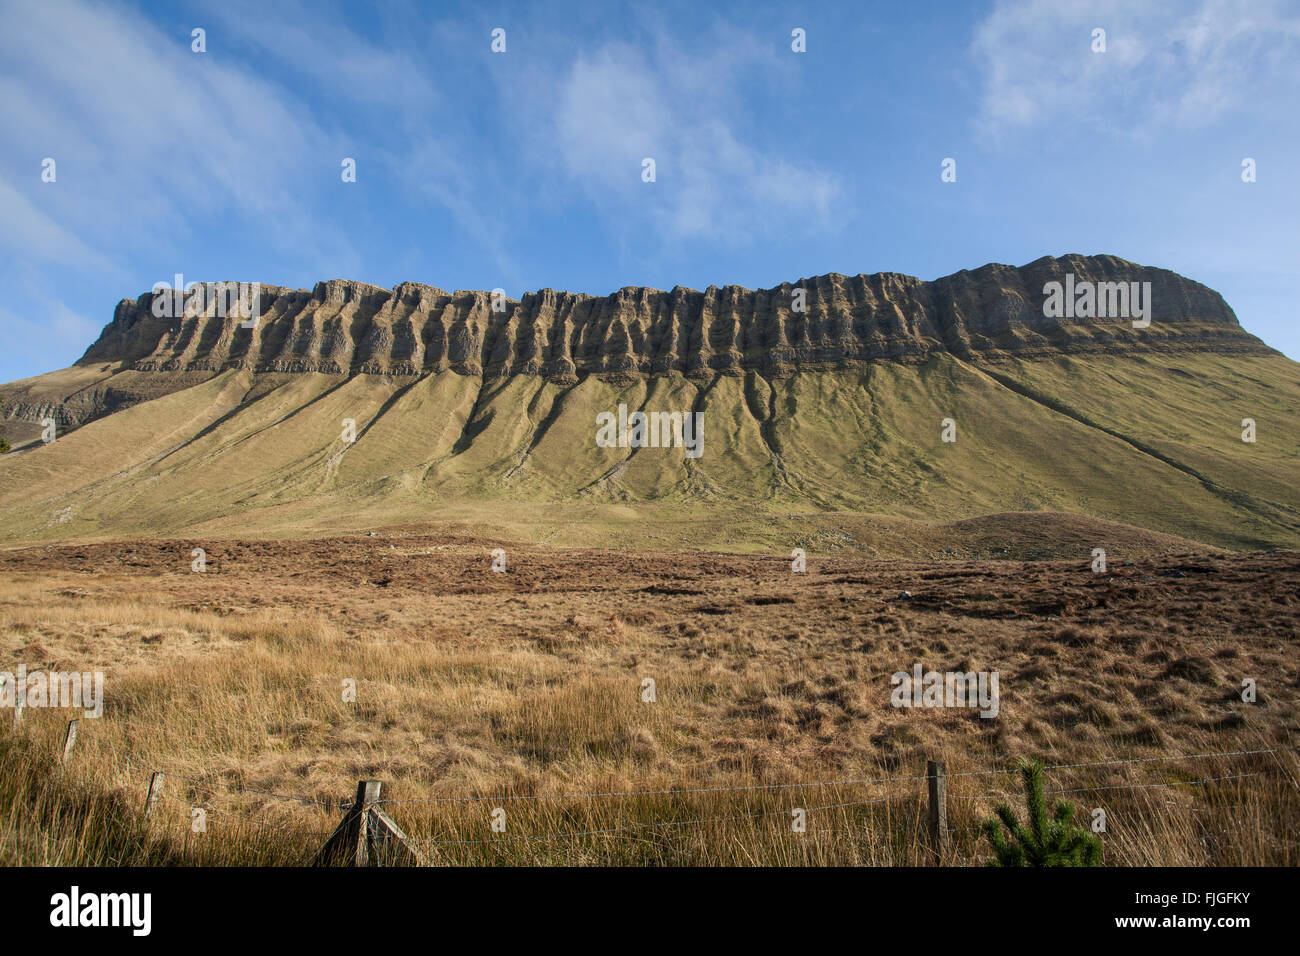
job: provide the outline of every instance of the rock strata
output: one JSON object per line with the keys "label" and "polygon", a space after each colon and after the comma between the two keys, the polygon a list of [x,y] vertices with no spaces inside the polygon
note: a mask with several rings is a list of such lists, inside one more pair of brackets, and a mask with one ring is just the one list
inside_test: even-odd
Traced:
{"label": "rock strata", "polygon": [[[228,368],[248,368],[255,372],[417,375],[448,370],[475,376],[541,375],[562,382],[593,374],[653,374],[674,370],[690,376],[755,370],[777,375],[803,366],[830,367],[877,360],[916,360],[941,350],[969,360],[1010,355],[1143,350],[1268,351],[1260,341],[1242,330],[1233,312],[1217,292],[1170,271],[1136,265],[1112,256],[1043,258],[1020,268],[995,263],[928,282],[896,273],[850,276],[828,274],[757,291],[734,286],[663,291],[629,286],[604,297],[542,289],[494,310],[490,292],[444,290],[407,281],[390,290],[344,279],[318,283],[312,291],[261,286],[261,318],[255,328],[242,328],[239,317],[209,313],[177,320],[153,317],[151,293],[119,302],[113,318],[80,362],[124,362],[137,371],[215,373]],[[1079,282],[1151,282],[1151,327],[1138,330],[1122,318],[1054,319],[1043,317],[1043,285],[1069,273]],[[802,290],[806,311],[796,310],[797,290]]]}

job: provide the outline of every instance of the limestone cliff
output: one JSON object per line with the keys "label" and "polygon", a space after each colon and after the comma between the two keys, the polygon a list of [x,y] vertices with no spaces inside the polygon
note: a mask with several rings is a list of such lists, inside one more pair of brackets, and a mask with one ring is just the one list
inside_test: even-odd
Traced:
{"label": "limestone cliff", "polygon": [[[546,289],[496,303],[486,291],[446,291],[409,281],[390,290],[344,279],[320,282],[311,291],[261,285],[260,320],[251,329],[210,305],[204,314],[175,319],[153,316],[154,293],[120,301],[110,322],[76,365],[111,373],[60,392],[37,379],[3,389],[7,417],[33,423],[50,414],[66,429],[239,367],[260,375],[313,372],[337,375],[376,374],[407,378],[446,370],[491,380],[526,374],[566,384],[591,375],[619,378],[676,371],[696,379],[754,371],[770,377],[809,368],[831,368],[876,361],[914,362],[938,352],[975,362],[1058,353],[1209,351],[1224,353],[1264,353],[1272,351],[1243,329],[1219,293],[1171,271],[1137,265],[1113,256],[1044,257],[1020,268],[995,263],[928,282],[896,273],[850,276],[830,274],[755,291],[735,286],[667,290],[627,287],[604,297]],[[1140,330],[1123,318],[1057,319],[1044,317],[1044,284],[1071,274],[1076,282],[1151,282],[1152,324]],[[796,290],[803,290],[804,311],[796,310]]]}
{"label": "limestone cliff", "polygon": [[[850,276],[831,274],[762,290],[712,286],[703,292],[677,287],[670,291],[629,287],[604,297],[542,289],[494,311],[490,292],[451,292],[407,281],[390,290],[351,281],[322,281],[311,291],[261,286],[262,319],[255,328],[242,328],[238,318],[209,314],[178,320],[152,316],[153,293],[120,302],[112,320],[81,362],[127,362],[140,371],[217,371],[235,366],[270,372],[381,373],[406,376],[446,370],[491,377],[525,374],[568,380],[588,374],[679,372],[780,371],[784,368],[923,356],[941,350],[969,359],[984,354],[1184,348],[1250,352],[1263,346],[1242,330],[1227,303],[1213,290],[1169,271],[1139,266],[1111,256],[1044,258],[1021,268],[993,264],[928,282],[896,273]],[[1069,273],[1079,282],[1151,282],[1153,309],[1151,327],[1139,330],[1119,319],[1045,319],[1042,285]],[[805,290],[806,312],[793,310],[794,290]]]}

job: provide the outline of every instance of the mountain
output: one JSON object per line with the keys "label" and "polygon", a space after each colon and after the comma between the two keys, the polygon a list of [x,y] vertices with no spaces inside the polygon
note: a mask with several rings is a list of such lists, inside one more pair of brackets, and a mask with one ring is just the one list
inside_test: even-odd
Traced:
{"label": "mountain", "polygon": [[[6,434],[18,450],[0,459],[0,532],[10,541],[131,534],[306,533],[438,520],[541,540],[780,547],[804,526],[826,547],[872,540],[876,553],[924,553],[963,521],[1007,513],[1066,513],[1235,549],[1300,545],[1300,366],[1244,331],[1222,296],[1191,279],[1110,256],[1070,256],[1015,267],[992,264],[929,282],[898,274],[816,277],[763,290],[626,288],[604,297],[542,290],[517,299],[403,283],[391,290],[336,279],[302,291],[263,285],[255,324],[213,308],[178,319],[157,315],[154,292],[121,301],[98,340],[72,368],[1,386]],[[600,447],[597,424],[603,412],[620,424],[637,411],[676,413],[701,423],[699,458],[669,447]],[[1047,552],[1094,547],[1077,524]],[[56,421],[57,441],[38,439],[44,417]],[[1255,421],[1256,442],[1241,440],[1246,418]],[[1127,311],[1115,316],[1120,291],[1132,292]],[[914,549],[889,534],[931,543]]]}

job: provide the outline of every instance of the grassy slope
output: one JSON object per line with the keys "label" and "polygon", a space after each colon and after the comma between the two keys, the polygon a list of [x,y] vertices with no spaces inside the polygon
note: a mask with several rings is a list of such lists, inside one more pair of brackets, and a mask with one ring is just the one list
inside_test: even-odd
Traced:
{"label": "grassy slope", "polygon": [[[770,382],[752,373],[700,383],[674,375],[620,385],[589,379],[569,387],[530,377],[485,382],[449,373],[396,382],[377,376],[290,375],[253,379],[236,371],[93,422],[47,446],[0,459],[0,515],[12,543],[73,536],[205,532],[282,534],[447,520],[505,529],[533,526],[532,539],[576,544],[606,533],[649,546],[757,546],[785,516],[882,516],[944,522],[1006,512],[1051,511],[1089,515],[1232,548],[1300,544],[1299,366],[1282,357],[1184,355],[1064,357],[973,366],[943,355],[919,367],[882,363],[841,371],[806,371]],[[669,449],[600,449],[594,443],[595,416],[624,402],[632,409],[704,411],[704,456],[694,462]],[[732,528],[724,541],[702,538],[693,525],[720,519]],[[1258,421],[1259,442],[1240,442],[1240,419]],[[355,419],[358,440],[350,446],[339,440],[344,418]],[[958,442],[940,441],[940,422],[956,419]]]}

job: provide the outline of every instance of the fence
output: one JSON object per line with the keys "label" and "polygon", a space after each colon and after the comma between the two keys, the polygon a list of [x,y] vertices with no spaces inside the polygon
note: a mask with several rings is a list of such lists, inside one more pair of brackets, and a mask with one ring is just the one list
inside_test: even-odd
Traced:
{"label": "fence", "polygon": [[[950,794],[949,782],[958,778],[992,778],[1019,773],[1016,767],[948,772],[944,761],[929,760],[924,774],[796,782],[593,792],[439,796],[395,800],[384,798],[381,780],[360,780],[353,799],[333,801],[243,786],[173,771],[149,771],[143,811],[146,819],[152,818],[170,777],[205,788],[217,788],[312,806],[324,812],[342,811],[342,819],[309,862],[315,865],[366,866],[398,861],[431,866],[430,847],[492,844],[510,840],[549,841],[755,820],[802,811],[805,816],[828,810],[864,807],[900,799],[895,795],[806,806],[789,806],[740,814],[643,822],[593,829],[532,833],[493,832],[488,838],[466,840],[412,839],[385,809],[399,806],[486,803],[498,806],[517,801],[591,801],[635,798],[682,797],[706,794],[771,792],[916,784],[927,842],[933,858],[941,862],[949,852],[954,828],[949,825],[949,801],[1015,801],[1010,793]],[[1046,765],[1046,772],[1281,754],[1300,751],[1297,746],[1128,758]],[[1280,763],[1277,768],[1194,779],[1092,786],[1046,790],[1047,796],[1194,786],[1281,774],[1299,791],[1295,780]],[[69,720],[59,761],[60,773],[71,758],[79,735],[79,720]]]}

